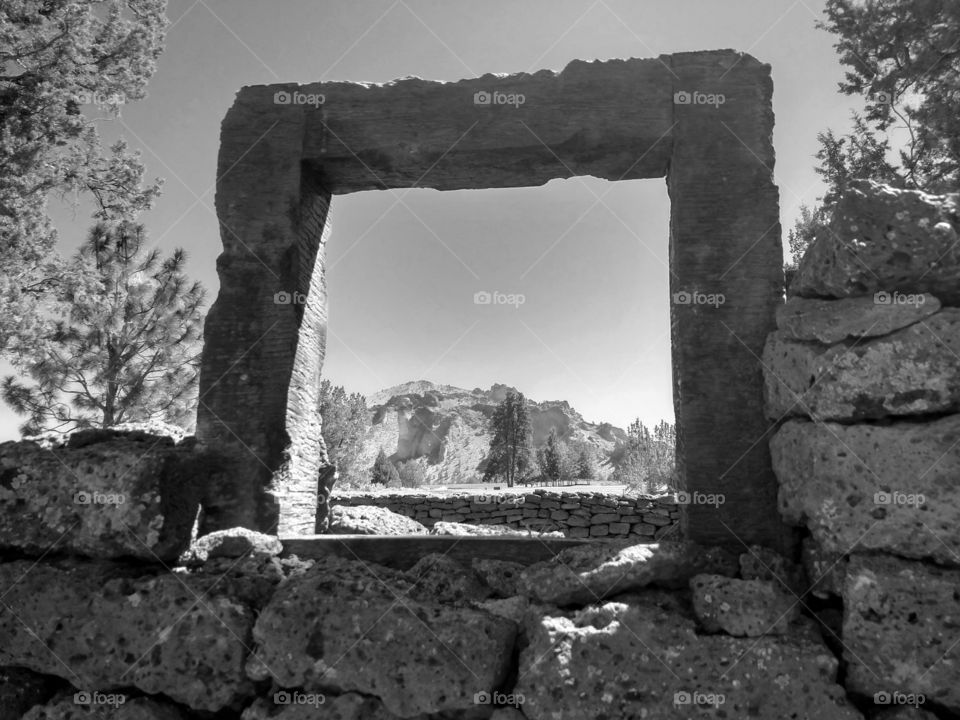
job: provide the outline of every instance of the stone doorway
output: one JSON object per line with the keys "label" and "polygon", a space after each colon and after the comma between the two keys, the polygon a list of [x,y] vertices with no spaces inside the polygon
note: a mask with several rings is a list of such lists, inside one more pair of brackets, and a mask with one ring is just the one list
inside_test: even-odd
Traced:
{"label": "stone doorway", "polygon": [[315,404],[326,340],[325,238],[332,196],[358,191],[417,186],[442,190],[540,185],[554,178],[589,175],[610,180],[666,177],[671,204],[670,239],[672,344],[678,472],[692,502],[685,506],[683,525],[688,538],[708,544],[788,546],[787,534],[779,519],[767,441],[771,423],[763,417],[760,355],[783,291],[778,196],[774,181],[770,67],[734,51],[709,51],[639,59],[570,63],[563,71],[484,77],[447,84],[410,78],[379,86],[343,82],[243,87],[222,125],[216,201],[224,250],[217,263],[222,287],[206,323],[197,433],[200,441],[242,459],[213,485],[204,503],[207,530],[240,525],[285,535],[312,533],[319,471],[327,463]]}

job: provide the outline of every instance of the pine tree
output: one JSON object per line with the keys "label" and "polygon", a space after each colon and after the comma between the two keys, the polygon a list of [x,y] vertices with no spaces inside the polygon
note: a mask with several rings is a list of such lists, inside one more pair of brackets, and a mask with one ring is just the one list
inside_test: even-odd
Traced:
{"label": "pine tree", "polygon": [[563,474],[565,449],[562,440],[559,439],[556,428],[552,428],[548,436],[545,446],[541,448],[538,454],[538,461],[541,473],[546,480],[556,484],[560,479]]}
{"label": "pine tree", "polygon": [[595,456],[591,451],[586,448],[582,448],[579,452],[576,463],[576,477],[582,479],[595,479],[598,473]]}
{"label": "pine tree", "polygon": [[322,421],[322,434],[328,453],[329,459],[336,464],[341,486],[350,486],[359,484],[362,476],[367,475],[357,464],[357,456],[362,447],[362,442],[369,426],[369,421],[365,398],[360,393],[352,393],[348,395],[342,386],[333,386],[329,380],[322,380],[318,403]]}
{"label": "pine tree", "polygon": [[47,293],[60,277],[62,261],[55,253],[56,232],[46,209],[51,192],[66,198],[94,200],[94,218],[109,223],[134,219],[137,213],[149,207],[159,191],[159,181],[144,189],[140,184],[144,169],[138,157],[120,140],[106,153],[100,143],[96,126],[98,117],[119,118],[122,105],[145,97],[145,89],[162,51],[166,25],[165,0],[4,0],[0,5],[0,169],[0,327],[0,350],[8,343],[11,333],[32,333],[39,310],[37,295]]}
{"label": "pine tree", "polygon": [[523,478],[531,464],[531,429],[525,397],[522,393],[509,392],[505,398],[495,409],[490,422],[492,436],[484,474],[484,481],[489,481],[496,477],[503,477],[509,488]]}
{"label": "pine tree", "polygon": [[376,458],[371,471],[371,483],[391,487],[396,487],[400,485],[400,479],[396,467],[389,460],[382,447]]}
{"label": "pine tree", "polygon": [[21,377],[8,376],[3,382],[2,397],[16,412],[29,416],[20,431],[29,435],[45,429],[63,431],[83,427],[105,427],[124,422],[160,420],[190,428],[194,423],[203,321],[202,304],[206,293],[198,281],[190,283],[183,270],[187,255],[179,248],[164,260],[157,250],[147,251],[143,226],[126,221],[115,225],[99,222],[65,269],[55,295],[43,299],[43,310],[31,333],[19,332],[8,350],[9,359]]}

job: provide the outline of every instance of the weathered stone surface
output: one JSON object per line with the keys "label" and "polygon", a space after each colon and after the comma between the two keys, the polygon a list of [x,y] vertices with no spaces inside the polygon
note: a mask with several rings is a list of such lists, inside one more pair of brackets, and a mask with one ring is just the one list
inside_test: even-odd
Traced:
{"label": "weathered stone surface", "polygon": [[783,590],[775,581],[735,579],[717,575],[702,574],[694,577],[690,581],[694,611],[702,627],[708,632],[723,632],[729,635],[754,637],[773,634],[780,635],[787,633],[791,623],[799,615],[799,603],[796,597]]}
{"label": "weathered stone surface", "polygon": [[873,181],[853,181],[834,207],[832,221],[828,228],[819,231],[803,258],[791,286],[791,292],[806,297],[847,297],[878,292],[931,293],[948,304],[955,305],[960,298],[960,248],[958,244],[957,195],[934,196],[919,191],[895,189]]}
{"label": "weathered stone surface", "polygon": [[257,647],[248,664],[248,674],[255,679],[271,678],[282,688],[299,688],[308,693],[319,688],[337,692],[358,692],[379,697],[390,711],[401,717],[450,709],[471,709],[475,693],[494,690],[506,675],[516,632],[516,624],[481,611],[418,601],[410,595],[415,583],[404,575],[382,567],[328,558],[282,585],[258,618],[254,631]]}
{"label": "weathered stone surface", "polygon": [[472,567],[492,590],[495,596],[502,598],[507,598],[518,594],[518,579],[526,566],[520,563],[509,561],[491,559],[475,558],[472,562]]}
{"label": "weathered stone surface", "polygon": [[846,556],[842,553],[825,551],[814,538],[808,537],[803,540],[801,548],[801,558],[810,586],[811,594],[824,599],[830,596],[841,596],[846,574],[847,562]]}
{"label": "weathered stone surface", "polygon": [[473,601],[481,601],[490,596],[491,590],[472,569],[465,566],[453,559],[441,554],[433,553],[424,556],[406,573],[415,580],[417,596],[425,600],[432,599],[436,602],[454,605],[463,605]]}
{"label": "weathered stone surface", "polygon": [[64,682],[58,678],[37,674],[24,668],[0,668],[0,720],[19,720],[27,710],[37,705],[45,703],[62,688]]}
{"label": "weathered stone surface", "polygon": [[937,298],[929,294],[923,294],[910,303],[879,302],[873,295],[830,300],[790,297],[784,305],[778,306],[776,313],[777,326],[784,336],[792,340],[813,341],[829,345],[851,338],[878,337],[910,325],[939,311],[942,305]]}
{"label": "weathered stone surface", "polygon": [[122,439],[100,442],[75,449],[44,449],[30,441],[0,443],[0,548],[10,548],[37,555],[52,551],[81,554],[99,558],[134,557],[150,561],[173,560],[187,547],[198,508],[200,475],[198,454],[187,448],[156,446],[150,442]]}
{"label": "weathered stone surface", "polygon": [[732,576],[737,572],[737,557],[721,548],[705,548],[694,543],[678,542],[662,542],[658,544],[637,544],[629,539],[587,544],[563,550],[553,560],[530,565],[521,575],[517,586],[520,592],[540,602],[562,606],[593,603],[620,593],[649,586],[677,588],[686,586],[690,578],[700,573],[713,573]]}
{"label": "weathered stone surface", "polygon": [[321,717],[325,720],[398,720],[397,716],[389,712],[377,698],[351,693],[335,696],[322,693],[308,693],[280,690],[270,699],[259,699],[242,713],[241,720],[315,720]]}
{"label": "weathered stone surface", "polygon": [[848,425],[794,421],[786,422],[771,440],[774,468],[780,482],[780,511],[787,523],[805,525],[826,552],[848,553],[854,550],[882,550],[913,558],[930,558],[946,564],[960,565],[960,489],[956,478],[960,477],[960,415],[952,415],[923,424],[901,422],[890,425]]}
{"label": "weathered stone surface", "polygon": [[283,548],[279,538],[240,527],[218,531],[197,538],[180,558],[181,565],[194,566],[202,565],[210,559],[219,558],[237,559],[249,556],[253,558],[276,556],[282,554]]}
{"label": "weathered stone surface", "polygon": [[873,716],[872,720],[937,720],[937,716],[932,713],[915,706],[907,705],[902,705],[882,710]]}
{"label": "weathered stone surface", "polygon": [[951,411],[960,407],[960,308],[945,308],[934,315],[883,337],[857,342],[846,342],[831,347],[787,339],[782,331],[771,334],[764,349],[766,411],[771,420],[790,415],[805,415],[822,420],[858,420]]}
{"label": "weathered stone surface", "polygon": [[782,589],[794,595],[800,595],[805,590],[803,572],[802,568],[779,553],[766,547],[754,545],[749,547],[747,552],[739,554],[740,577],[745,580],[758,580],[771,581],[778,589]]}
{"label": "weathered stone surface", "polygon": [[428,532],[426,527],[420,523],[406,516],[386,509],[373,506],[342,506],[334,505],[331,511],[330,534],[397,535],[424,534]]}
{"label": "weathered stone surface", "polygon": [[[439,83],[410,78],[383,85],[347,83],[286,84],[243,88],[223,122],[216,201],[224,251],[218,262],[221,292],[207,317],[200,393],[205,399],[198,414],[198,439],[215,447],[247,448],[257,458],[210,496],[207,505],[219,528],[241,525],[273,533],[276,524],[306,527],[301,515],[312,492],[315,508],[317,467],[327,462],[314,408],[326,329],[323,236],[331,194],[414,185],[443,189],[539,185],[557,177],[586,174],[615,180],[666,176],[672,202],[671,235],[672,319],[678,421],[697,442],[678,446],[681,487],[727,495],[723,507],[690,506],[685,513],[687,535],[707,543],[759,542],[784,549],[792,540],[775,513],[776,491],[766,444],[755,440],[768,430],[759,393],[759,355],[783,289],[777,188],[774,183],[770,68],[747,55],[725,50],[602,62],[573,62],[560,73],[547,71]],[[692,291],[722,294],[726,301],[708,311],[699,301],[682,301]],[[735,414],[724,424],[714,422],[717,406]]]}
{"label": "weathered stone surface", "polygon": [[430,530],[430,534],[445,535],[496,536],[504,535],[528,537],[532,536],[555,537],[564,537],[564,533],[559,531],[552,531],[540,532],[532,530],[521,530],[502,525],[469,524],[456,522],[438,521]]}
{"label": "weathered stone surface", "polygon": [[869,696],[879,693],[924,694],[927,704],[936,704],[954,713],[960,712],[960,685],[955,681],[960,675],[960,646],[957,642],[960,621],[960,572],[883,555],[869,556],[854,554],[850,559],[844,590],[844,610],[843,633],[844,657],[848,663],[846,686],[850,691]]}
{"label": "weathered stone surface", "polygon": [[[92,697],[92,693],[79,693],[32,709],[23,716],[22,720],[189,720],[188,715],[181,709],[169,703],[147,698],[127,698],[121,694],[113,693],[103,693],[99,698],[101,702],[93,704],[82,704],[84,696]],[[121,703],[118,698],[124,698]]]}
{"label": "weathered stone surface", "polygon": [[530,720],[554,720],[559,717],[586,720],[645,718],[655,720],[712,715],[730,718],[795,718],[799,720],[838,720],[862,718],[846,701],[843,688],[835,684],[838,662],[806,624],[794,627],[788,635],[741,639],[722,635],[697,635],[694,621],[677,609],[673,598],[660,599],[659,594],[643,593],[630,602],[587,608],[568,617],[546,615],[527,628],[531,644],[521,652],[517,692],[523,696],[522,712]]}
{"label": "weathered stone surface", "polygon": [[244,661],[251,645],[252,613],[246,606],[221,593],[220,577],[165,574],[138,578],[124,576],[120,568],[94,563],[66,563],[60,566],[19,561],[0,565],[0,594],[5,599],[0,614],[0,665],[14,665],[57,676],[92,692],[135,687],[147,693],[163,693],[174,700],[200,710],[220,710],[252,689],[244,674]]}

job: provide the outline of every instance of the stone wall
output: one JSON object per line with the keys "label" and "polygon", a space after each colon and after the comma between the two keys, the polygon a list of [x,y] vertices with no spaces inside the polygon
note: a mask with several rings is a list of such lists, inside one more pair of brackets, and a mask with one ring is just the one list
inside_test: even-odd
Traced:
{"label": "stone wall", "polygon": [[666,537],[677,537],[680,510],[674,495],[657,497],[618,497],[587,491],[561,491],[538,490],[528,493],[465,493],[446,496],[407,492],[391,494],[349,493],[335,493],[331,502],[335,505],[382,507],[414,519],[430,528],[438,521],[488,525],[503,525],[514,529],[541,532],[561,531],[568,537],[633,537],[650,542]]}

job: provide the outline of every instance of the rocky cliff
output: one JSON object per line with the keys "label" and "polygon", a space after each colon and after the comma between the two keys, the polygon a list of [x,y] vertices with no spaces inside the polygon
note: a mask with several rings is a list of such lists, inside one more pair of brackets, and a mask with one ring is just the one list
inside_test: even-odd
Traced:
{"label": "rocky cliff", "polygon": [[[419,380],[386,389],[367,397],[371,423],[358,460],[360,466],[371,466],[381,447],[396,462],[424,457],[429,485],[469,482],[481,474],[480,467],[488,451],[491,437],[488,427],[494,409],[514,388],[497,383],[487,390],[477,388],[470,390]],[[606,423],[589,423],[565,401],[527,401],[535,448],[543,445],[553,428],[566,443],[583,442],[595,447],[601,478],[608,475],[614,470],[608,459],[618,441],[625,441],[625,431]]]}

